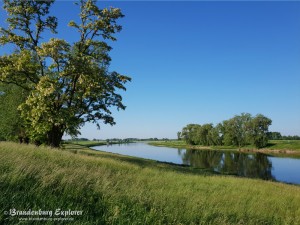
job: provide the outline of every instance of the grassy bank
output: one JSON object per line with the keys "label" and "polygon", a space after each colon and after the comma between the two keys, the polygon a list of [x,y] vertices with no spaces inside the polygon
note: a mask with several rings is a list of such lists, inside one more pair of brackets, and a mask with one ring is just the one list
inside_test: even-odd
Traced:
{"label": "grassy bank", "polygon": [[[83,215],[74,217],[74,221],[69,224],[196,224],[300,224],[300,187],[292,185],[234,177],[227,177],[211,174],[207,171],[164,164],[151,161],[89,150],[79,145],[66,145],[64,149],[53,149],[10,143],[0,142],[0,224],[17,224],[20,218],[4,215],[4,211],[14,208],[21,210],[54,210],[58,208],[65,210],[83,210]],[[33,222],[29,224],[42,224],[39,222]]]}
{"label": "grassy bank", "polygon": [[74,145],[72,144],[84,146],[87,147],[91,147],[96,146],[105,145],[108,143],[105,141],[64,141],[64,144],[69,144]]}
{"label": "grassy bank", "polygon": [[269,146],[268,144],[267,149],[274,150],[274,149],[283,150],[290,150],[299,151],[300,153],[300,140],[270,140],[269,142]]}
{"label": "grassy bank", "polygon": [[[92,147],[96,146],[107,145],[107,141],[93,141],[87,140],[89,141],[64,141],[64,144],[72,144],[79,145],[87,147]],[[110,141],[109,144],[122,144],[122,142]],[[127,143],[129,143],[128,141]]]}
{"label": "grassy bank", "polygon": [[235,146],[213,146],[191,145],[187,144],[183,141],[154,141],[148,143],[151,145],[158,146],[162,146],[178,148],[197,149],[204,149],[221,150],[244,151],[263,152],[277,154],[292,154],[299,155],[300,153],[300,140],[270,140],[268,146],[264,148],[260,149],[257,149],[253,146],[249,145],[245,146],[240,149],[239,149]]}

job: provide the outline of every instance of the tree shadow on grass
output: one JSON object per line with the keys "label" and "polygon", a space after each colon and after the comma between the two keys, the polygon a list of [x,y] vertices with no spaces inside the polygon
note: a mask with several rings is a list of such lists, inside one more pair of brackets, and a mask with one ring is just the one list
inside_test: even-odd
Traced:
{"label": "tree shadow on grass", "polygon": [[268,143],[266,146],[266,148],[272,147],[276,145],[277,144],[272,143]]}

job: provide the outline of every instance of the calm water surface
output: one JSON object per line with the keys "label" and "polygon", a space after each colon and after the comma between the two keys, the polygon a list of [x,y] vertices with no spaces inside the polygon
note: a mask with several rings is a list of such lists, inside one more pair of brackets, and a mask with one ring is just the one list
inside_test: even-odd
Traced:
{"label": "calm water surface", "polygon": [[226,174],[231,174],[245,177],[265,179],[266,180],[274,180],[287,183],[300,184],[300,159],[269,156],[265,154],[257,153],[252,154],[244,153],[223,151],[201,150],[178,149],[167,147],[158,147],[149,145],[145,143],[129,143],[131,144],[110,145],[93,147],[93,149],[108,152],[154,160],[165,162],[188,165],[199,168],[206,168],[218,172]]}

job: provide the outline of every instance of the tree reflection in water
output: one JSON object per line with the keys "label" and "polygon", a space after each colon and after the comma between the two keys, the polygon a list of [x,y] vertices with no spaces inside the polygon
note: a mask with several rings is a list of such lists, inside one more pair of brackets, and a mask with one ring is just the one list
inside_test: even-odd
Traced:
{"label": "tree reflection in water", "polygon": [[272,175],[272,164],[267,155],[259,153],[255,154],[248,154],[236,152],[224,152],[208,150],[184,150],[178,149],[178,154],[182,157],[183,163],[199,168],[208,168],[221,173],[232,174],[240,176],[263,179],[268,180],[274,180],[274,177]]}

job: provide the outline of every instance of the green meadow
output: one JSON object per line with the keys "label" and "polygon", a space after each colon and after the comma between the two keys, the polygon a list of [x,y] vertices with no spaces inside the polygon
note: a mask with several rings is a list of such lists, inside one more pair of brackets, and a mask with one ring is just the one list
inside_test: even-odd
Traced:
{"label": "green meadow", "polygon": [[290,150],[299,151],[300,153],[300,140],[270,140],[269,142],[269,146],[268,144],[267,149],[276,150],[276,149],[283,150]]}
{"label": "green meadow", "polygon": [[105,145],[108,143],[105,141],[92,141],[88,140],[90,141],[64,141],[64,143],[68,144],[72,144],[81,145],[87,147],[91,147],[96,146]]}
{"label": "green meadow", "polygon": [[[268,151],[268,153],[272,153],[272,149],[274,153],[279,153],[281,154],[286,152],[284,151],[291,151],[291,152],[296,154],[300,153],[300,140],[269,140],[267,147],[258,150],[263,151]],[[192,145],[185,144],[187,143],[183,141],[172,140],[170,141],[153,141],[149,142],[150,145],[159,146],[163,146],[179,148],[183,148],[204,149],[225,150],[239,150],[238,147],[234,146],[214,146]],[[257,150],[254,146],[250,145],[247,145],[243,147],[242,146],[241,150]]]}
{"label": "green meadow", "polygon": [[[74,217],[74,221],[62,223],[65,224],[177,224],[300,224],[300,186],[267,181],[214,174],[205,170],[166,164],[153,161],[90,150],[82,145],[70,144],[65,144],[62,149],[53,149],[45,147],[36,147],[32,145],[23,145],[6,142],[0,142],[0,210],[0,224],[25,224],[16,216],[4,215],[7,210],[14,208],[20,210],[54,210],[58,208],[65,210],[83,210],[83,215]],[[38,220],[29,224],[41,224]],[[50,220],[42,224],[53,224]]]}

